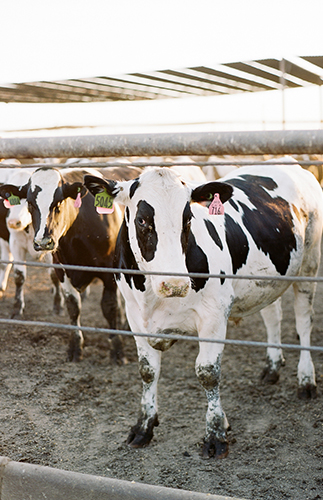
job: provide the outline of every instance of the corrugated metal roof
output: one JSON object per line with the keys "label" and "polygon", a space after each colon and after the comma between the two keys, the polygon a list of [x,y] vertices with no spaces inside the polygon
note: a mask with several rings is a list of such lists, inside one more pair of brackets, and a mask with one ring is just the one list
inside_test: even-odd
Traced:
{"label": "corrugated metal roof", "polygon": [[96,102],[124,100],[146,100],[195,96],[209,96],[280,89],[285,88],[293,88],[311,85],[322,85],[323,79],[323,56],[295,57],[281,60],[277,59],[264,59],[207,66],[199,66],[181,69],[167,69],[144,73],[134,73],[117,76],[105,76],[55,81],[41,81],[0,85],[0,102],[29,103],[47,103]]}

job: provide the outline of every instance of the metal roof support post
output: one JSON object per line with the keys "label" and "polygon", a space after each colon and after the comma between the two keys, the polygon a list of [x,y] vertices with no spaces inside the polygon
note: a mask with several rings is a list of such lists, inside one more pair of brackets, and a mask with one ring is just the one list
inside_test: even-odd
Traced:
{"label": "metal roof support post", "polygon": [[282,96],[282,130],[285,130],[286,123],[285,120],[285,89],[286,83],[285,79],[286,67],[286,63],[285,59],[281,59],[280,64],[280,72],[281,72],[280,76],[280,80]]}

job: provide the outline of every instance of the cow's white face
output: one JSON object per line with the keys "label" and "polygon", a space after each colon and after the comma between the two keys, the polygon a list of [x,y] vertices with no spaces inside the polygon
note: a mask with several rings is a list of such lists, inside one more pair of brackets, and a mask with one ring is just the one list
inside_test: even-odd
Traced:
{"label": "cow's white face", "polygon": [[58,246],[60,238],[65,235],[71,225],[77,216],[78,210],[73,206],[78,193],[83,196],[86,191],[81,182],[75,182],[71,184],[65,182],[59,171],[53,168],[41,168],[32,173],[26,195],[27,197],[28,207],[32,217],[32,221],[35,233],[34,242],[34,248],[38,251],[55,251]]}
{"label": "cow's white face", "polygon": [[34,243],[35,250],[54,250],[57,246],[59,238],[64,232],[64,221],[62,217],[58,217],[60,210],[60,205],[64,202],[62,191],[62,179],[60,174],[57,170],[43,169],[35,172],[31,177],[27,198],[29,209],[32,215],[32,219],[35,232]]}
{"label": "cow's white face", "polygon": [[[27,203],[25,199],[21,199],[19,205],[11,206],[6,220],[7,226],[10,231],[23,231],[32,222],[30,213],[28,209]],[[31,171],[27,169],[19,169],[11,172],[9,179],[13,184],[19,186],[23,186],[28,183],[31,173]]]}
{"label": "cow's white face", "polygon": [[27,228],[27,226],[31,224],[32,221],[30,212],[29,212],[26,200],[21,200],[21,204],[11,207],[9,213],[7,217],[7,226],[10,231],[14,230],[15,231],[22,231]]}
{"label": "cow's white face", "polygon": [[[192,213],[190,205],[191,201],[201,201],[192,197],[192,188],[182,181],[178,175],[167,168],[152,168],[145,170],[137,180],[124,182],[97,180],[91,176],[85,176],[84,182],[88,189],[95,194],[105,189],[114,196],[116,201],[125,205],[125,221],[127,228],[127,238],[130,246],[130,250],[139,269],[146,271],[178,273],[187,273],[186,254],[189,242]],[[186,297],[191,287],[190,277],[179,277],[160,275],[152,275],[147,279],[151,283],[152,289],[157,296],[162,298],[173,297]],[[202,190],[202,199],[205,200],[203,187],[193,190],[198,193]],[[124,240],[123,245],[129,244]],[[230,186],[230,196],[232,190]]]}
{"label": "cow's white face", "polygon": [[[176,175],[166,169],[148,171],[140,177],[140,181],[131,185],[126,206],[126,214],[125,218],[128,229],[130,246],[140,269],[148,271],[163,272],[168,271],[176,273],[187,273],[187,268],[185,262],[185,248],[187,244],[187,234],[189,230],[192,214],[190,208],[190,190]],[[165,276],[150,276],[150,280],[154,293],[160,297],[185,297],[190,289],[190,279],[186,277],[173,277]]]}

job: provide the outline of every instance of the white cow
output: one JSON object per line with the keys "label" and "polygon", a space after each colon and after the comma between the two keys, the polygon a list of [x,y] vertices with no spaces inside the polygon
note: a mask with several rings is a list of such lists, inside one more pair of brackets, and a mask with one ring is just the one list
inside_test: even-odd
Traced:
{"label": "white cow", "polygon": [[[211,182],[192,187],[168,168],[152,168],[147,170],[136,180],[122,182],[100,179],[90,175],[85,176],[84,183],[94,195],[105,189],[117,202],[125,205],[125,216],[116,245],[116,268],[165,273],[163,275],[117,274],[117,282],[125,299],[128,322],[133,333],[164,334],[164,338],[135,336],[143,385],[140,418],[131,430],[127,443],[134,447],[146,446],[152,438],[154,426],[158,425],[157,388],[162,353],[175,342],[166,336],[173,333],[198,335],[206,339],[225,339],[228,319],[237,319],[261,310],[268,334],[268,342],[280,343],[280,323],[281,317],[280,298],[291,283],[285,281],[232,279],[224,275],[286,276],[315,276],[319,267],[323,217],[323,192],[314,177],[296,164],[285,166],[243,167],[229,174],[218,182]],[[228,422],[221,405],[219,389],[223,343],[200,342],[196,365],[196,374],[207,395],[206,433],[202,452],[204,457],[225,457],[228,452],[227,430]],[[314,282],[297,282],[293,284],[295,295],[296,327],[302,347],[309,347],[312,319],[312,307],[315,289]],[[310,398],[316,395],[315,374],[310,352],[302,349],[298,367],[299,398]],[[264,380],[273,383],[278,377],[278,371],[283,362],[283,355],[280,349],[268,348]],[[220,278],[174,276],[166,273],[184,273],[188,272],[209,273],[224,276]],[[195,202],[212,201],[209,208]]]}

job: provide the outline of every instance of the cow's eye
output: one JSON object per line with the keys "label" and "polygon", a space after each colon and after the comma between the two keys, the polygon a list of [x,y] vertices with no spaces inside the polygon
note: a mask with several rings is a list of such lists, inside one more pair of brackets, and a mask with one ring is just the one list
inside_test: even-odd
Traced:
{"label": "cow's eye", "polygon": [[138,217],[137,220],[138,224],[142,227],[145,227],[147,224],[145,219],[141,217]]}
{"label": "cow's eye", "polygon": [[60,207],[61,206],[57,205],[55,207],[55,213],[58,214],[60,213]]}

